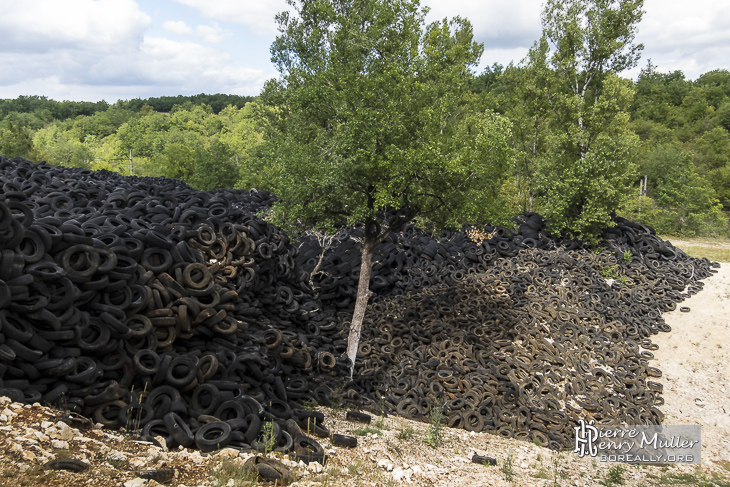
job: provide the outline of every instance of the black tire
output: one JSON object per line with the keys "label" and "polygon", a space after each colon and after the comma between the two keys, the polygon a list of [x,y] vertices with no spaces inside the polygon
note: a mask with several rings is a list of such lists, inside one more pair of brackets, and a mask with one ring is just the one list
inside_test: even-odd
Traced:
{"label": "black tire", "polygon": [[205,424],[195,433],[195,443],[202,452],[212,452],[224,448],[230,443],[232,430],[230,424],[219,421]]}
{"label": "black tire", "polygon": [[496,466],[497,462],[495,458],[484,456],[474,454],[471,460],[472,463],[488,466]]}
{"label": "black tire", "polygon": [[178,414],[174,412],[170,412],[164,416],[163,421],[171,437],[179,444],[186,448],[195,443],[195,436],[187,425]]}
{"label": "black tire", "polygon": [[354,411],[348,411],[346,414],[346,420],[356,422],[367,424],[371,424],[372,417],[365,413]]}
{"label": "black tire", "polygon": [[337,446],[344,447],[353,448],[357,446],[357,438],[353,436],[350,436],[338,434],[333,434],[331,439],[332,445]]}

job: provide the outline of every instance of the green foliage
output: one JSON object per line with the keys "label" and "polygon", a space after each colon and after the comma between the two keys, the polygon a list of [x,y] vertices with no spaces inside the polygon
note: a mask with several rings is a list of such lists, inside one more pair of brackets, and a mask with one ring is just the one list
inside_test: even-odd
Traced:
{"label": "green foliage", "polygon": [[617,270],[615,266],[611,266],[609,267],[603,268],[600,272],[601,276],[605,279],[618,279],[619,277]]}
{"label": "green foliage", "polygon": [[364,428],[359,428],[353,431],[353,434],[357,436],[365,436],[369,434],[378,435],[382,435],[382,431],[378,429],[370,427],[362,427]]}
{"label": "green foliage", "polygon": [[514,480],[514,455],[512,451],[509,451],[507,454],[500,467],[500,469],[504,476],[505,480],[510,483]]}
{"label": "green foliage", "polygon": [[33,158],[39,157],[34,146],[30,132],[19,124],[8,121],[0,124],[0,154],[10,158],[14,157]]}
{"label": "green foliage", "polygon": [[443,413],[443,403],[438,402],[431,407],[429,418],[429,427],[427,431],[426,436],[423,441],[425,444],[433,448],[438,448],[444,442],[444,421],[445,417]]}
{"label": "green foliage", "polygon": [[264,447],[264,455],[268,455],[272,451],[273,451],[276,445],[276,438],[274,432],[274,425],[273,421],[266,421],[262,428],[262,444]]}
{"label": "green foliage", "polygon": [[544,196],[544,214],[553,230],[589,241],[596,241],[602,230],[610,224],[610,215],[627,195],[632,176],[638,140],[629,129],[628,111],[634,91],[627,81],[619,79],[615,74],[635,66],[643,46],[634,42],[636,27],[643,14],[643,0],[550,0],[545,5],[542,16],[543,34],[553,48],[549,62],[555,72],[549,102],[554,115],[550,123],[549,154],[541,168],[538,184]]}
{"label": "green foliage", "polygon": [[411,439],[415,435],[415,431],[412,426],[408,425],[404,427],[399,429],[397,433],[397,438],[401,440],[407,440]]}
{"label": "green foliage", "polygon": [[625,471],[622,465],[618,464],[611,467],[607,473],[603,485],[607,487],[614,487],[618,485],[623,485],[625,482],[623,475]]}
{"label": "green foliage", "polygon": [[211,468],[210,475],[211,487],[246,487],[258,485],[258,473],[256,469],[244,468],[244,464],[240,461],[234,460],[225,460]]}
{"label": "green foliage", "polygon": [[261,170],[271,177],[282,202],[275,210],[281,219],[298,219],[328,227],[377,217],[384,206],[405,210],[408,220],[420,215],[439,225],[453,225],[486,218],[502,210],[499,192],[505,173],[509,122],[493,113],[470,110],[474,95],[469,91],[470,68],[477,63],[483,47],[473,42],[470,22],[459,18],[424,27],[424,14],[417,2],[335,1],[294,2],[296,14],[282,13],[277,18],[281,33],[272,46],[272,58],[282,75],[281,81],[270,81],[261,96],[264,102],[279,109],[269,111],[267,146],[273,149],[261,152]]}

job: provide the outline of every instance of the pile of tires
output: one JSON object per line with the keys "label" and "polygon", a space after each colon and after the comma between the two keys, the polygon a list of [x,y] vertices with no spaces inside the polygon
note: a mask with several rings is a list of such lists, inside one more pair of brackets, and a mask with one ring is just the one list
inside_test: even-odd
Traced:
{"label": "pile of tires", "polygon": [[368,310],[353,381],[347,381],[346,337],[355,302],[363,225],[341,230],[326,252],[315,238],[303,237],[295,248],[281,230],[256,216],[276,200],[266,191],[217,190],[203,193],[172,179],[125,177],[109,172],[56,167],[0,157],[0,393],[17,401],[56,404],[112,429],[123,427],[166,438],[168,445],[195,446],[204,451],[224,446],[262,450],[265,423],[274,449],[321,460],[321,448],[292,425],[327,435],[323,419],[300,410],[305,401],[330,405],[332,388],[343,382],[346,402],[426,421],[432,408],[441,407],[451,426],[537,441],[555,448],[570,448],[578,419],[595,420],[600,424],[654,424],[662,421],[661,371],[651,366],[654,334],[669,330],[661,315],[698,290],[717,264],[687,256],[644,226],[618,218],[615,227],[605,232],[605,250],[596,253],[577,242],[551,236],[539,214],[522,215],[513,229],[498,227],[464,228],[435,235],[409,225],[377,246],[371,282],[374,295]]}
{"label": "pile of tires", "polygon": [[[0,393],[18,401],[57,404],[111,428],[127,427],[165,436],[170,444],[251,446],[260,433],[262,422],[294,418],[296,406],[307,400],[326,404],[331,381],[343,376],[348,364],[342,356],[345,346],[333,317],[324,314],[295,263],[296,251],[281,231],[255,215],[274,199],[266,192],[221,190],[202,193],[172,179],[124,177],[110,172],[54,167],[19,159],[0,159]],[[277,435],[277,442],[288,443],[283,435]]]}
{"label": "pile of tires", "polygon": [[[661,315],[703,288],[702,279],[711,275],[719,264],[691,257],[660,238],[649,228],[617,217],[616,226],[606,232],[603,252],[595,253],[576,242],[551,240],[542,226],[518,224],[517,229],[487,228],[482,241],[473,241],[474,232],[451,232],[438,236],[410,227],[380,246],[370,286],[378,292],[367,313],[349,398],[374,410],[384,409],[412,419],[427,421],[433,407],[442,407],[449,426],[531,440],[556,448],[571,448],[578,420],[594,420],[601,425],[662,423],[661,371],[651,365],[654,334],[670,330]],[[351,300],[358,274],[359,258],[356,240],[363,235],[360,227],[341,232],[350,236],[327,251],[317,281],[325,309],[338,310]],[[536,245],[524,246],[524,231],[537,232]],[[300,259],[313,252],[303,246]],[[322,251],[311,239],[307,243]]]}

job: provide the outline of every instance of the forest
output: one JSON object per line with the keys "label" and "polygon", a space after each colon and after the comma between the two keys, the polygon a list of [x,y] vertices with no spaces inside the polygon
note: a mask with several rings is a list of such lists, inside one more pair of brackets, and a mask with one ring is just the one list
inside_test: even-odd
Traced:
{"label": "forest", "polygon": [[[42,96],[29,96],[0,100],[0,154],[63,166],[74,166],[138,176],[164,176],[179,179],[198,189],[206,190],[221,187],[268,187],[261,168],[263,136],[268,113],[277,108],[267,99],[222,94],[120,100],[115,103],[55,101]],[[663,73],[648,61],[636,81],[616,77],[613,84],[625,106],[625,117],[613,118],[631,148],[627,156],[632,161],[624,175],[627,181],[618,215],[652,226],[663,235],[704,236],[727,236],[730,195],[730,72],[724,69],[707,72],[694,80],[687,80],[681,71]],[[528,211],[543,212],[545,180],[559,177],[543,167],[547,152],[554,149],[549,143],[552,112],[530,97],[539,86],[541,77],[534,74],[534,63],[524,62],[514,66],[492,65],[479,74],[474,73],[469,86],[473,100],[482,110],[493,110],[512,122],[510,162],[512,168],[500,191],[504,201],[504,218]],[[539,56],[539,43],[532,54]]]}

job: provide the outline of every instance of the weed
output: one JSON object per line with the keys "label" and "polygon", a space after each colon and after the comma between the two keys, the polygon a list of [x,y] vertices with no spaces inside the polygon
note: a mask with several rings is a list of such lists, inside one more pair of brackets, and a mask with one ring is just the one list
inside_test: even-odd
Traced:
{"label": "weed", "polygon": [[550,476],[549,472],[542,467],[538,470],[539,471],[530,475],[534,478],[538,478],[547,480],[551,477]]}
{"label": "weed", "polygon": [[386,431],[390,429],[384,422],[384,416],[380,416],[373,424],[373,426],[377,429]]}
{"label": "weed", "polygon": [[274,431],[274,425],[273,421],[266,421],[262,428],[262,444],[264,447],[264,455],[268,455],[274,448],[276,444],[276,439]]}
{"label": "weed", "polygon": [[359,436],[365,436],[368,434],[373,434],[382,435],[382,431],[381,430],[369,427],[363,427],[365,428],[360,428],[354,431],[354,435]]}
{"label": "weed", "polygon": [[142,393],[138,396],[134,394],[134,385],[130,392],[132,396],[125,426],[126,432],[135,432],[140,430],[143,409],[141,406],[147,394],[147,384],[146,382]]}
{"label": "weed", "polygon": [[444,435],[444,426],[443,403],[438,401],[431,409],[430,414],[430,424],[426,436],[423,441],[426,444],[434,448],[438,448],[443,443]]}
{"label": "weed", "polygon": [[349,465],[348,467],[348,471],[350,475],[360,475],[360,474],[363,469],[363,462],[361,461],[355,461],[355,462]]}
{"label": "weed", "polygon": [[632,254],[631,250],[627,250],[623,252],[623,259],[624,263],[628,264],[631,263],[633,256],[633,252]]}
{"label": "weed", "polygon": [[624,469],[623,465],[616,465],[610,468],[603,483],[607,487],[613,487],[617,485],[623,485],[625,481],[623,477]]}
{"label": "weed", "polygon": [[397,438],[401,440],[407,440],[411,439],[414,435],[415,434],[415,430],[409,425],[408,425],[403,428],[399,429],[397,434]]}
{"label": "weed", "polygon": [[212,468],[210,472],[210,482],[211,487],[247,487],[257,485],[258,472],[254,469],[246,469],[242,463],[229,460],[225,460]]}
{"label": "weed", "polygon": [[511,483],[514,478],[514,469],[513,471],[514,463],[514,457],[513,452],[510,451],[505,458],[500,469],[503,474],[506,481]]}
{"label": "weed", "polygon": [[[701,467],[697,466],[694,473],[672,473],[660,476],[660,485],[684,485],[702,487],[730,487],[730,481],[727,476],[714,472],[709,476],[703,472]],[[723,465],[723,468],[730,470],[730,465]]]}
{"label": "weed", "polygon": [[562,454],[558,454],[553,456],[552,461],[552,483],[551,487],[560,487],[561,483],[560,484],[560,479],[566,478],[561,470]]}
{"label": "weed", "polygon": [[611,266],[609,267],[603,268],[600,272],[601,276],[605,279],[618,279],[619,276],[617,271],[616,266]]}

